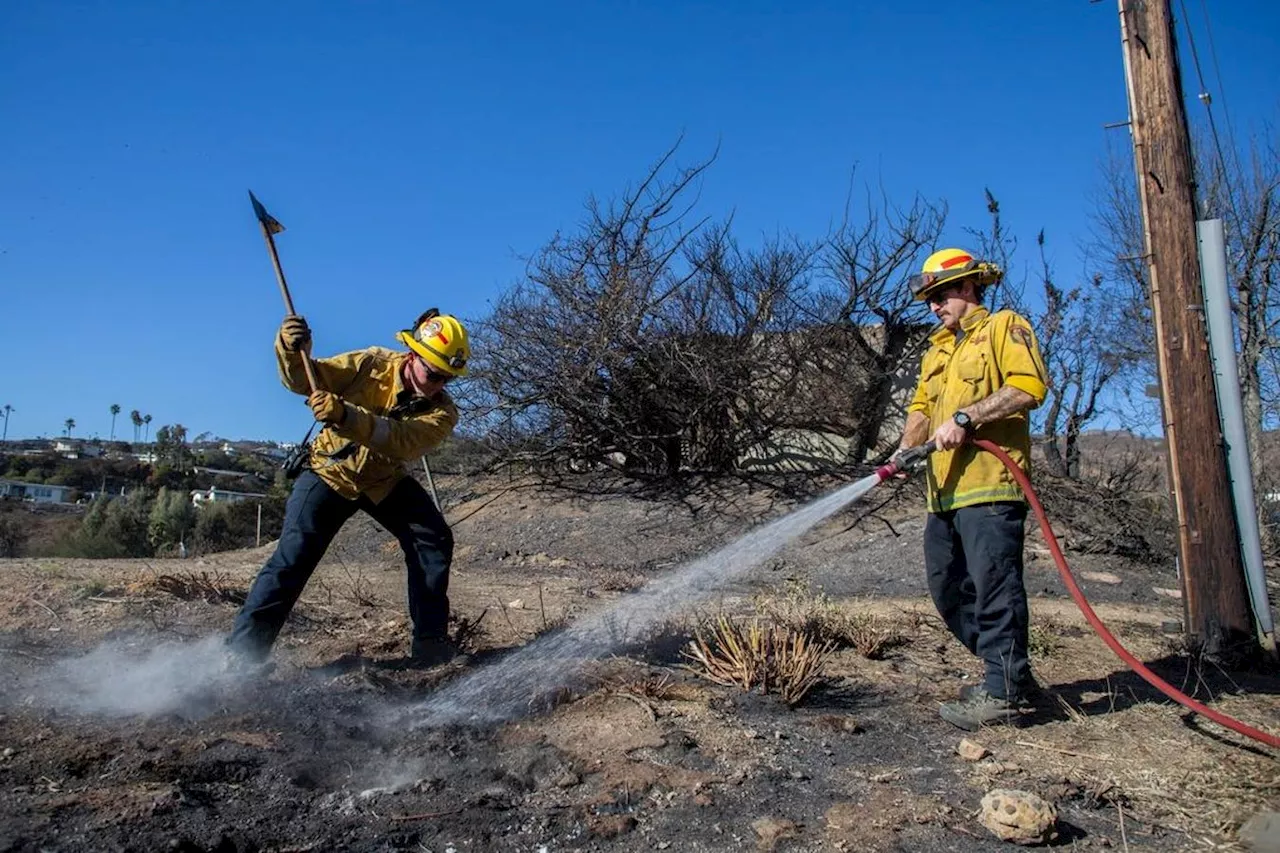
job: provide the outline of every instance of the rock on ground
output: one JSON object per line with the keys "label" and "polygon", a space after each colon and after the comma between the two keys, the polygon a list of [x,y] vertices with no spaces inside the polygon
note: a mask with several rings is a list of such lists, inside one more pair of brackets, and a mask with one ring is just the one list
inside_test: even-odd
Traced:
{"label": "rock on ground", "polygon": [[1057,813],[1053,806],[1035,794],[1025,791],[1006,789],[993,789],[985,795],[982,801],[981,823],[1002,840],[1020,844],[1036,844],[1048,842],[1056,836]]}

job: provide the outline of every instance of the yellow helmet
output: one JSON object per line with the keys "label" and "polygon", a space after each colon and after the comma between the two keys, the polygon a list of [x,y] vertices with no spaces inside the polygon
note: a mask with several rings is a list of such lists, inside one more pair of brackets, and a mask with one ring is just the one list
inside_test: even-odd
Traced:
{"label": "yellow helmet", "polygon": [[437,309],[432,308],[422,314],[414,324],[413,328],[401,331],[397,335],[398,339],[433,367],[454,376],[466,375],[466,366],[470,356],[469,338],[466,329],[456,317],[439,313]]}
{"label": "yellow helmet", "polygon": [[944,286],[951,286],[970,276],[975,277],[977,284],[984,286],[998,283],[1003,276],[1002,270],[995,264],[978,260],[969,252],[954,247],[933,252],[924,262],[921,273],[911,277],[909,281],[912,296],[918,300],[924,301],[935,291]]}

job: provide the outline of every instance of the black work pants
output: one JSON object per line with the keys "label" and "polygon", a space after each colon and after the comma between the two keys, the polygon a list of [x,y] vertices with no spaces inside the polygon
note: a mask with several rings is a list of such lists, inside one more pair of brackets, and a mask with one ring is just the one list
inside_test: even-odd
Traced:
{"label": "black work pants", "polygon": [[957,639],[984,662],[986,672],[984,686],[991,695],[1012,700],[1020,699],[1033,683],[1028,658],[1029,613],[1023,578],[1023,549],[1026,506],[1023,502],[999,502],[966,507],[928,515],[923,539],[929,589],[940,616]]}
{"label": "black work pants", "polygon": [[407,568],[408,604],[413,626],[414,646],[446,637],[449,608],[447,593],[453,544],[451,529],[421,486],[411,477],[402,478],[382,502],[375,504],[364,495],[353,501],[338,494],[309,469],[299,476],[288,499],[282,532],[276,550],[259,572],[234,623],[227,645],[255,661],[267,657],[288,615],[340,527],[358,510],[363,510],[396,537],[403,551]]}

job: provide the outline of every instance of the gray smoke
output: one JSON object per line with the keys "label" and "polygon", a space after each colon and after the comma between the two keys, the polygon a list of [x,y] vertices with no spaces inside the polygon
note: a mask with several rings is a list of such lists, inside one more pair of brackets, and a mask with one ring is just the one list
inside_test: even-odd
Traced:
{"label": "gray smoke", "polygon": [[51,669],[37,689],[36,696],[44,704],[65,711],[112,716],[152,716],[170,713],[201,715],[215,710],[214,698],[219,691],[234,684],[239,678],[225,671],[225,650],[221,636],[213,636],[191,643],[166,643],[162,644],[117,642],[103,644],[81,657],[61,661]]}

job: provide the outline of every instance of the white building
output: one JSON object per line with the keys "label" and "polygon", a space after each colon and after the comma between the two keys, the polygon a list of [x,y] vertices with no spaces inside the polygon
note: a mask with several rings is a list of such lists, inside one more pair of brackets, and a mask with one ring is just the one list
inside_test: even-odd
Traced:
{"label": "white building", "polygon": [[0,480],[0,497],[42,503],[69,503],[69,495],[74,490],[72,486],[60,485],[37,484],[6,480]]}
{"label": "white building", "polygon": [[102,455],[102,446],[71,439],[59,439],[54,442],[53,451],[68,459],[89,458],[96,458]]}
{"label": "white building", "polygon": [[193,490],[191,494],[193,506],[199,507],[208,503],[235,503],[248,500],[262,500],[267,496],[262,493],[255,493],[232,491],[211,487],[206,490]]}
{"label": "white building", "polygon": [[277,444],[260,446],[253,448],[253,452],[272,459],[281,460],[285,459],[292,448],[297,445],[294,443],[285,442]]}

